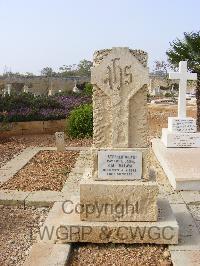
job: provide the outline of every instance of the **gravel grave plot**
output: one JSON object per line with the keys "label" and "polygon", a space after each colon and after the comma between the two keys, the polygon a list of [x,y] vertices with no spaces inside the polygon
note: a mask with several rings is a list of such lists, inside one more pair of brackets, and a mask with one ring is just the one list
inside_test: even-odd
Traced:
{"label": "gravel grave plot", "polygon": [[115,266],[113,265],[120,266],[142,266],[146,265],[151,266],[168,266],[172,265],[169,252],[164,246],[156,245],[134,244],[130,245],[118,244],[73,244],[73,251],[68,265],[73,266]]}
{"label": "gravel grave plot", "polygon": [[[0,138],[0,167],[1,167],[7,162],[13,158],[17,155],[24,149],[31,146],[42,147],[46,146],[50,147],[55,146],[55,135],[46,134],[44,135],[30,135],[18,136],[7,138]],[[90,147],[92,143],[92,138],[75,139],[71,139],[67,136],[65,140],[66,142],[66,146],[76,146],[83,147],[87,146]]]}
{"label": "gravel grave plot", "polygon": [[27,191],[50,190],[57,191],[61,191],[66,180],[70,172],[74,165],[79,154],[79,152],[73,151],[62,152],[50,151],[41,151],[30,160],[28,164],[9,180],[2,185],[0,189],[6,189]]}
{"label": "gravel grave plot", "polygon": [[32,146],[55,146],[55,141],[52,135],[34,135],[28,136],[19,136],[7,138],[0,138],[0,167],[1,167],[7,162],[16,156],[24,149],[27,147]]}
{"label": "gravel grave plot", "polygon": [[32,244],[36,242],[36,238],[39,231],[39,228],[43,223],[49,211],[49,208],[39,208],[29,207],[25,209],[22,207],[4,206],[0,205],[0,213],[1,211],[0,220],[0,266],[14,266],[18,265],[18,266],[23,264],[26,258],[29,253]]}

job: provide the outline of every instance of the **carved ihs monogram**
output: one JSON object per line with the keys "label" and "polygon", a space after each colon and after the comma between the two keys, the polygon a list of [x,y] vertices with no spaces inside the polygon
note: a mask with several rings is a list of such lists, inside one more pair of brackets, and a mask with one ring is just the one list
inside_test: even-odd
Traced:
{"label": "carved ihs monogram", "polygon": [[105,77],[104,83],[109,85],[109,87],[111,90],[116,89],[120,90],[120,88],[124,85],[132,83],[132,76],[131,69],[131,65],[126,65],[125,67],[121,67],[120,64],[120,58],[115,58],[110,61],[112,61],[111,65],[107,66],[106,79]]}

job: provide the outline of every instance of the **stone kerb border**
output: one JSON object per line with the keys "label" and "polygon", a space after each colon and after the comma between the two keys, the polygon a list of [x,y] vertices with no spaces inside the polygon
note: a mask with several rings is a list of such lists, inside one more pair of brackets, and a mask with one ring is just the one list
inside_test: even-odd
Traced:
{"label": "stone kerb border", "polygon": [[[56,191],[36,191],[32,192],[28,191],[27,192],[14,190],[0,190],[0,204],[5,205],[17,205],[28,206],[47,207],[51,207],[55,202],[60,201],[64,201],[66,197],[66,190],[68,190],[68,180],[75,179],[73,178],[82,173],[83,167],[81,168],[78,162],[77,162],[71,172],[66,182],[63,187],[62,192]],[[5,165],[0,169],[0,183],[1,185],[10,179],[21,169],[40,151],[49,150],[56,150],[56,147],[29,147],[24,150],[17,156],[11,160]],[[67,147],[66,150],[79,151],[83,150],[85,151],[89,148],[85,147]]]}

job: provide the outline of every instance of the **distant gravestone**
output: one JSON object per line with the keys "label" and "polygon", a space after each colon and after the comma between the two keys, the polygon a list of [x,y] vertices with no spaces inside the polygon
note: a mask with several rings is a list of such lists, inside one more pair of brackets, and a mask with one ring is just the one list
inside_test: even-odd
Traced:
{"label": "distant gravestone", "polygon": [[80,93],[81,92],[77,86],[77,85],[76,81],[75,84],[72,90],[74,93]]}
{"label": "distant gravestone", "polygon": [[66,151],[65,150],[65,145],[64,132],[57,132],[55,133],[56,143],[57,151],[60,152]]}
{"label": "distant gravestone", "polygon": [[178,110],[178,117],[168,117],[168,128],[162,128],[162,140],[166,147],[200,147],[200,133],[197,132],[196,119],[191,117],[187,117],[186,112],[186,100],[187,80],[197,80],[197,73],[189,73],[187,70],[187,61],[181,61],[179,64],[179,72],[173,73],[169,73],[169,79],[175,79],[179,80],[179,87]]}

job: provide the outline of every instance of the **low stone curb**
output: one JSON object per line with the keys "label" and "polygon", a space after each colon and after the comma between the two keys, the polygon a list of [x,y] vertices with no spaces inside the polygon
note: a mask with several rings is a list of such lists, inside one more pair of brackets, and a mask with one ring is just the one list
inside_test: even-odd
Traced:
{"label": "low stone curb", "polygon": [[14,190],[0,190],[0,205],[10,206],[23,205],[24,207],[28,206],[43,207],[50,207],[56,202],[61,202],[67,200],[67,198],[65,194],[61,192],[57,191],[36,191],[32,192],[28,191],[27,192]]}
{"label": "low stone curb", "polygon": [[[0,169],[0,185],[4,184],[6,182],[10,179],[20,170],[39,152],[42,151],[55,151],[57,150],[56,147],[29,147],[25,149],[21,152],[21,153],[9,161],[3,166]],[[66,147],[66,151],[86,151],[90,148],[88,147]]]}
{"label": "low stone curb", "polygon": [[71,245],[69,244],[63,245],[65,244],[60,244],[44,243],[40,242],[33,245],[31,249],[30,253],[23,266],[55,266],[57,265],[62,266],[66,266],[67,262],[68,261],[71,249]]}
{"label": "low stone curb", "polygon": [[29,147],[24,150],[17,156],[12,159],[4,165],[4,166],[0,168],[0,186],[11,178],[21,169],[40,151],[40,148],[38,147]]}
{"label": "low stone curb", "polygon": [[[32,191],[34,192],[26,191],[28,192],[13,190],[0,190],[0,205],[23,205],[24,207],[28,206],[43,207],[51,207],[56,202],[61,202],[69,199],[70,193],[77,191],[78,193],[79,186],[77,185],[80,179],[83,174],[84,168],[79,166],[80,162],[77,161],[74,168],[73,168],[66,181],[61,192],[59,191]],[[27,151],[32,154],[32,158],[38,152],[42,150],[55,150],[55,147],[38,147]],[[85,157],[89,156],[89,152],[88,154],[87,151],[80,151],[79,161],[82,161]],[[74,149],[80,150],[81,147],[69,147],[69,149],[73,148]],[[23,156],[26,155],[27,148],[23,154]],[[86,169],[88,164],[85,164]],[[26,163],[30,160],[30,156],[28,160]],[[21,154],[19,155],[21,159]]]}

